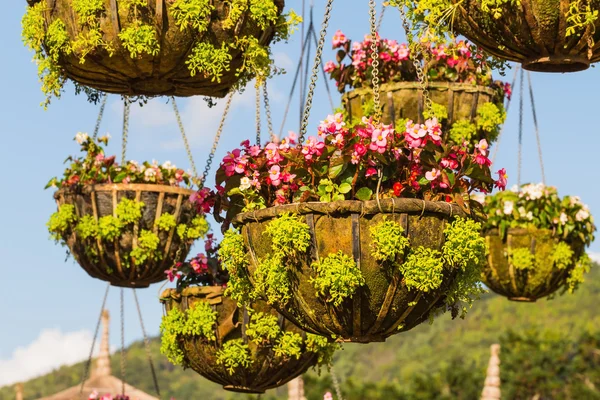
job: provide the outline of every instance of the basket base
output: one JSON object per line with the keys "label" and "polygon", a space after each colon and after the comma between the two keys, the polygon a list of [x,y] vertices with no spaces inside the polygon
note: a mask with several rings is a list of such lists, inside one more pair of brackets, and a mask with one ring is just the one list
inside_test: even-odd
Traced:
{"label": "basket base", "polygon": [[511,301],[518,302],[534,303],[538,300],[525,297],[509,297],[508,299]]}
{"label": "basket base", "polygon": [[530,71],[539,72],[558,73],[577,72],[586,70],[590,67],[590,62],[587,58],[574,56],[573,57],[565,56],[546,56],[523,61],[523,68]]}
{"label": "basket base", "polygon": [[227,386],[223,386],[223,389],[228,391],[240,393],[253,394],[264,394],[265,392],[264,390],[262,391],[242,386],[230,385],[225,385]]}
{"label": "basket base", "polygon": [[111,286],[123,288],[141,289],[148,288],[150,285],[147,283],[127,282],[117,282],[119,283],[110,282]]}
{"label": "basket base", "polygon": [[377,342],[385,342],[386,338],[383,336],[378,335],[374,335],[372,336],[364,336],[345,338],[339,340],[339,342],[344,343],[350,343],[367,344]]}

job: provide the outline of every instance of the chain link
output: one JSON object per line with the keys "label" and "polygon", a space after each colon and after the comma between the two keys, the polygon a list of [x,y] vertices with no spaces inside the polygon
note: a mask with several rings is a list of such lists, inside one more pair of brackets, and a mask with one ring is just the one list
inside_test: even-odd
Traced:
{"label": "chain link", "polygon": [[263,84],[263,97],[264,103],[267,122],[270,139],[273,142],[277,141],[278,137],[275,134],[273,128],[272,117],[269,98],[268,95],[267,81],[265,80]]}
{"label": "chain link", "polygon": [[171,95],[171,99],[176,118],[182,137],[187,154],[194,177],[194,178],[198,178],[198,174],[196,166],[193,158],[193,154],[191,150],[182,120],[176,101],[175,97]]}
{"label": "chain link", "polygon": [[125,347],[124,334],[125,328],[124,323],[125,325],[124,318],[124,290],[122,287],[120,290],[120,306],[121,328],[121,358],[120,362],[121,372],[122,396],[125,396],[125,370],[126,366],[125,359]]}
{"label": "chain link", "polygon": [[375,0],[369,0],[369,7],[371,35],[372,44],[371,42],[372,74],[373,98],[374,102],[375,112],[374,121],[376,124],[380,121],[382,110],[381,111],[380,90],[379,65],[380,65],[379,58],[379,39],[377,27],[377,17],[376,4]]}
{"label": "chain link", "polygon": [[535,103],[530,72],[528,70],[527,74],[529,89],[533,118],[534,125],[536,137],[539,159],[543,184],[546,185],[546,179],[543,158],[541,140],[540,136]]}
{"label": "chain link", "polygon": [[330,374],[331,374],[334,386],[338,400],[343,400],[343,398],[339,381],[337,375],[334,370],[333,365],[330,365]]}
{"label": "chain link", "polygon": [[524,69],[521,68],[520,73],[520,83],[519,120],[518,143],[518,177],[517,181],[518,191],[520,192],[521,183],[522,163],[522,148],[523,126],[523,111],[524,77]]}
{"label": "chain link", "polygon": [[377,29],[378,33],[381,29],[381,26],[384,18],[387,7],[386,1],[385,0],[382,4],[382,5],[379,18],[377,25]]}
{"label": "chain link", "polygon": [[128,138],[129,129],[129,125],[130,109],[131,103],[129,102],[127,97],[125,97],[124,102],[123,126],[122,143],[121,165],[124,165],[126,161],[127,142]]}
{"label": "chain link", "polygon": [[145,348],[148,360],[151,370],[155,391],[160,399],[160,391],[158,383],[154,365],[151,353],[150,342],[147,335],[138,299],[136,290],[134,287],[133,291],[134,297],[139,318],[142,331]]}
{"label": "chain link", "polygon": [[[403,27],[406,35],[409,48],[409,54],[416,71],[419,84],[423,94],[425,109],[431,112],[433,108],[433,104],[430,98],[428,87],[428,79],[423,69],[419,60],[420,51],[418,50],[414,54],[410,45],[414,43],[414,37],[410,29],[406,16],[405,11],[403,7],[398,7],[400,14]],[[415,48],[419,48],[423,45],[419,43]],[[422,53],[426,55],[426,52]]]}
{"label": "chain link", "polygon": [[227,101],[219,127],[215,136],[211,150],[208,158],[207,163],[202,176],[199,183],[199,189],[203,188],[206,180],[210,171],[213,160],[223,131],[227,116],[229,112],[233,97],[234,93],[232,92],[228,95]]}
{"label": "chain link", "polygon": [[102,121],[108,96],[109,95],[105,94],[104,93],[101,105],[94,130],[92,138],[95,140],[97,137],[100,129],[101,121]]}
{"label": "chain link", "polygon": [[303,112],[302,122],[300,132],[299,143],[302,143],[307,131],[309,120],[312,104],[320,67],[321,65],[321,59],[326,39],[327,31],[329,25],[329,21],[331,17],[332,6],[334,0],[327,0],[324,17],[321,29],[319,42],[317,48],[314,65],[313,66],[311,79],[305,105]]}
{"label": "chain link", "polygon": [[79,395],[81,395],[83,392],[85,382],[87,379],[93,356],[93,353],[100,327],[103,313],[104,312],[108,294],[110,289],[110,283],[108,283],[106,289],[100,310],[100,313],[95,330],[92,344],[87,362],[84,364],[84,368],[81,382]]}
{"label": "chain link", "polygon": [[256,144],[260,146],[261,144],[261,109],[260,104],[261,100],[260,83],[256,82],[255,87],[255,97],[256,119]]}

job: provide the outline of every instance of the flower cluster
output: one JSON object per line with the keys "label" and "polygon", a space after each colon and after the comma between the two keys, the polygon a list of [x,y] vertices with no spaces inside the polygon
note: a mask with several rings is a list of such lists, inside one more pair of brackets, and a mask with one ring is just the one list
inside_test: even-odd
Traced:
{"label": "flower cluster", "polygon": [[532,227],[551,230],[557,236],[569,241],[578,240],[588,245],[593,241],[596,228],[588,206],[582,203],[578,196],[567,196],[561,199],[558,195],[556,188],[539,183],[522,185],[520,189],[516,186],[507,191],[485,198],[484,206],[488,216],[487,228],[499,228],[503,237],[504,237],[508,228],[521,227],[525,228]]}
{"label": "flower cluster", "polygon": [[227,272],[222,269],[218,256],[218,247],[216,244],[216,240],[213,234],[208,234],[205,243],[205,252],[199,254],[190,260],[183,263],[178,263],[164,272],[170,282],[177,280],[177,288],[180,289],[191,286],[226,286],[229,279]]}
{"label": "flower cluster", "polygon": [[125,395],[118,395],[112,396],[114,395],[108,394],[101,395],[95,390],[89,395],[88,400],[129,400],[130,398],[129,396]]}
{"label": "flower cluster", "polygon": [[134,183],[157,184],[177,186],[184,185],[191,186],[192,182],[191,176],[183,170],[178,168],[168,161],[159,166],[158,161],[139,163],[135,161],[129,161],[123,165],[119,165],[115,160],[115,156],[106,157],[103,146],[108,145],[109,135],[104,136],[95,140],[84,133],[78,133],[75,137],[75,141],[81,146],[81,150],[86,153],[85,157],[68,157],[64,163],[71,163],[65,170],[62,179],[56,177],[51,179],[46,187],[54,187],[63,188],[81,185],[116,183],[121,183],[125,184]]}
{"label": "flower cluster", "polygon": [[[427,74],[430,81],[453,82],[487,86],[497,89],[500,99],[511,94],[510,84],[492,80],[491,69],[482,64],[479,50],[468,42],[462,41],[430,41],[422,40],[420,44],[422,50],[417,58]],[[337,31],[333,39],[333,48],[338,50],[336,62],[330,61],[326,63],[325,70],[336,83],[339,91],[343,93],[348,85],[351,88],[371,87],[373,68],[373,39],[371,35],[366,35],[363,42],[351,42],[341,31]],[[414,82],[418,80],[416,69],[411,58],[411,51],[406,44],[399,44],[396,40],[383,39],[377,36],[376,40],[379,53],[379,77],[381,83],[394,82]],[[345,58],[349,58],[348,64],[344,63]]]}
{"label": "flower cluster", "polygon": [[425,124],[417,124],[409,120],[402,131],[396,131],[391,125],[375,124],[372,119],[363,118],[362,124],[351,127],[346,126],[342,113],[328,116],[318,127],[318,137],[310,136],[301,144],[293,133],[280,142],[271,142],[262,147],[243,142],[240,149],[235,149],[224,158],[217,174],[217,183],[221,194],[220,208],[228,211],[227,219],[232,218],[236,213],[290,203],[314,201],[360,200],[364,201],[378,198],[405,197],[436,201],[443,200],[457,203],[468,209],[464,199],[473,191],[490,192],[494,184],[502,189],[507,185],[501,170],[501,178],[496,181],[491,176],[487,142],[483,139],[472,152],[467,143],[449,146],[443,142],[441,128],[436,119],[427,120]]}

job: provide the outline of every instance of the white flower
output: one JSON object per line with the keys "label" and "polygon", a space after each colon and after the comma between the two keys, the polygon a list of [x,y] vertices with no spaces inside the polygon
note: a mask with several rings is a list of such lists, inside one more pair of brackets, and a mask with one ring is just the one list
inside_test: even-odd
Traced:
{"label": "white flower", "polygon": [[496,210],[496,215],[502,215],[502,211],[499,209]]}
{"label": "white flower", "polygon": [[563,212],[562,212],[559,219],[562,225],[564,225],[566,224],[568,220],[568,216]]}
{"label": "white flower", "polygon": [[77,142],[80,145],[88,141],[89,137],[87,133],[82,133],[80,132],[76,134],[75,139]]}
{"label": "white flower", "polygon": [[575,217],[578,222],[584,221],[586,219],[590,217],[590,213],[584,209],[582,209],[578,211]]}
{"label": "white flower", "polygon": [[471,199],[472,199],[480,203],[480,204],[484,204],[485,202],[485,195],[482,193],[473,193],[475,194],[471,194]]}
{"label": "white flower", "polygon": [[507,215],[512,214],[514,207],[514,202],[512,201],[505,201],[504,204],[504,214]]}
{"label": "white flower", "polygon": [[178,168],[169,161],[166,161],[162,166],[163,169],[168,170],[174,170]]}
{"label": "white flower", "polygon": [[151,168],[147,168],[144,173],[145,179],[146,181],[150,181],[154,179],[152,178],[155,178],[157,174],[155,169]]}
{"label": "white flower", "polygon": [[526,216],[526,212],[524,206],[523,208],[522,206],[518,208],[518,211],[521,217],[525,217]]}
{"label": "white flower", "polygon": [[240,182],[240,190],[244,191],[245,190],[249,189],[251,186],[251,182],[249,178],[247,177],[243,177]]}
{"label": "white flower", "polygon": [[579,196],[572,196],[568,199],[570,200],[570,205],[573,206],[577,205],[581,205],[581,200]]}
{"label": "white flower", "polygon": [[526,214],[526,218],[531,221],[532,219],[533,221],[533,215],[531,211]]}
{"label": "white flower", "polygon": [[519,192],[519,189],[518,185],[514,184],[510,189],[510,191],[515,193]]}

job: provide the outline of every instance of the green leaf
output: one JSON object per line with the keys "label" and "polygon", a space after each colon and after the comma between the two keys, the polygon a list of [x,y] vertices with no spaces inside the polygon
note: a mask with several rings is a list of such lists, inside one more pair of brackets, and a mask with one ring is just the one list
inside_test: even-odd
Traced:
{"label": "green leaf", "polygon": [[373,192],[370,188],[366,187],[362,187],[356,192],[355,197],[359,200],[363,201],[367,201],[371,199],[373,194]]}
{"label": "green leaf", "polygon": [[127,176],[128,175],[126,171],[120,173],[114,178],[114,182],[116,183],[119,183],[123,181]]}
{"label": "green leaf", "polygon": [[338,191],[342,194],[345,194],[351,191],[352,187],[350,184],[346,183],[342,183],[339,187]]}
{"label": "green leaf", "polygon": [[344,163],[342,157],[338,160],[342,162],[339,164],[333,164],[333,160],[331,165],[328,172],[328,176],[330,179],[334,179],[338,177],[345,169],[347,165],[348,164]]}

